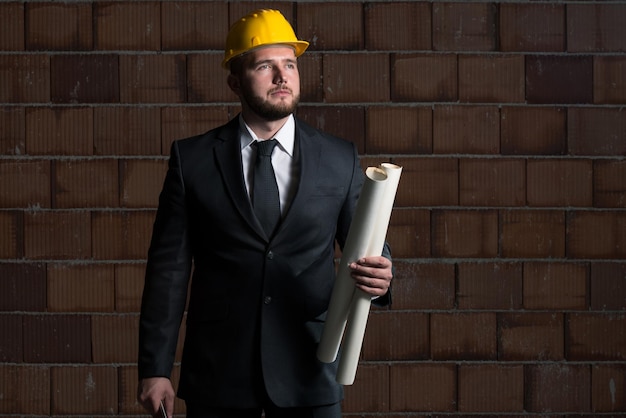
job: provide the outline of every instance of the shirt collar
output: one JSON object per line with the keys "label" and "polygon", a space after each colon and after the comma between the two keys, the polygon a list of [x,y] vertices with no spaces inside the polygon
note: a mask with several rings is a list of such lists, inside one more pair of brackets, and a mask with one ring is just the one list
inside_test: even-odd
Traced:
{"label": "shirt collar", "polygon": [[[274,137],[280,145],[283,150],[292,157],[293,156],[295,137],[295,120],[292,113],[285,123],[277,132]],[[239,115],[240,127],[240,142],[242,150],[250,145],[255,141],[259,140],[256,134],[251,129],[244,120],[241,114]]]}

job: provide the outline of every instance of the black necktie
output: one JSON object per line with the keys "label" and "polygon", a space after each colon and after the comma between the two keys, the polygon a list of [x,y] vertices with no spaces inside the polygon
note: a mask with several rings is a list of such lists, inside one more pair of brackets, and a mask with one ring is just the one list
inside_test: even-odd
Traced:
{"label": "black necktie", "polygon": [[257,153],[256,162],[254,172],[254,179],[252,201],[255,213],[266,233],[268,237],[271,237],[281,216],[280,209],[279,194],[274,172],[271,162],[271,155],[273,150],[277,143],[273,138],[272,140],[256,141]]}

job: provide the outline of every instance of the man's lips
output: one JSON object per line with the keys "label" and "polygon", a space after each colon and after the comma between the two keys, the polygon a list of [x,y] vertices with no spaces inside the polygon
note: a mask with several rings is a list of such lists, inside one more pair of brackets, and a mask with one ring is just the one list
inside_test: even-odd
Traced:
{"label": "man's lips", "polygon": [[291,89],[287,88],[278,88],[280,89],[275,89],[270,91],[270,95],[277,96],[283,96],[292,95],[292,93]]}

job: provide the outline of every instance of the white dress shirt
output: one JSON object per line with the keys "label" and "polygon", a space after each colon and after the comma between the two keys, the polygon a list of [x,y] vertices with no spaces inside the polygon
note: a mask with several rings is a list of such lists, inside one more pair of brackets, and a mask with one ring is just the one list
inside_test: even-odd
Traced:
{"label": "white dress shirt", "polygon": [[[295,194],[299,175],[299,166],[296,161],[295,154],[295,121],[292,114],[282,127],[274,136],[278,144],[273,150],[271,159],[277,182],[279,193],[281,215],[285,214]],[[253,132],[240,115],[240,139],[243,170],[245,183],[249,197],[251,195],[254,173],[254,168],[256,156],[256,148],[251,145],[256,141],[262,140]]]}

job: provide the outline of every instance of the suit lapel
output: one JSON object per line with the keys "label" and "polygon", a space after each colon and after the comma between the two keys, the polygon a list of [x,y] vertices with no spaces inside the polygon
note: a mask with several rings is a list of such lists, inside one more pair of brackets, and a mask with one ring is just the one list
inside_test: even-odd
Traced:
{"label": "suit lapel", "polygon": [[284,228],[288,228],[291,223],[298,222],[298,215],[303,211],[307,211],[307,196],[310,196],[316,183],[316,178],[321,156],[321,147],[320,142],[316,140],[315,136],[302,129],[296,118],[296,135],[295,139],[300,167],[300,172],[297,189],[288,211],[285,215],[276,233],[276,237],[280,238],[281,232]]}
{"label": "suit lapel", "polygon": [[239,127],[238,118],[234,118],[219,132],[218,137],[223,143],[215,148],[215,158],[227,191],[235,206],[241,215],[246,221],[261,237],[266,238],[263,230],[255,215],[248,195],[246,189],[243,174],[241,159],[241,152],[239,138]]}

